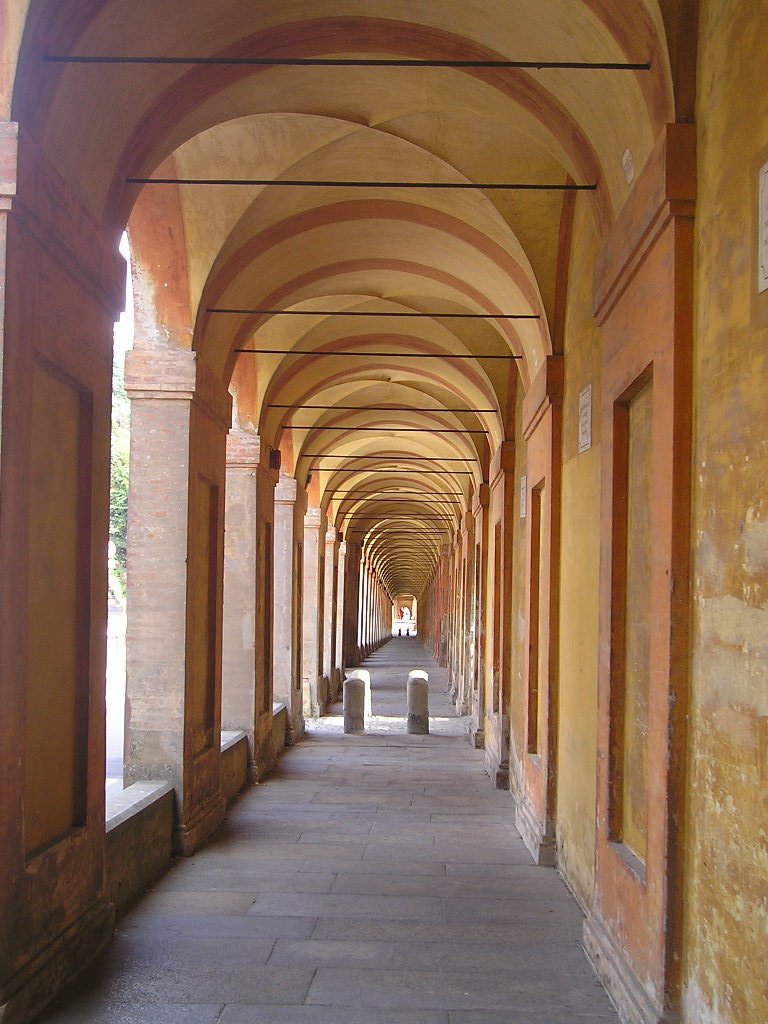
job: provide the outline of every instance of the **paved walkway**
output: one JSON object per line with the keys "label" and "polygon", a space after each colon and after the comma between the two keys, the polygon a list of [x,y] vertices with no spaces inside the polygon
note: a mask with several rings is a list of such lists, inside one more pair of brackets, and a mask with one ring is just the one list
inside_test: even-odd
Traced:
{"label": "paved walkway", "polygon": [[[428,660],[417,640],[394,639],[365,663],[372,670],[374,724],[370,736],[343,736],[338,715],[322,719],[304,742],[286,752],[276,774],[239,798],[213,840],[193,858],[179,862],[120,924],[114,942],[85,980],[40,1020],[48,1024],[607,1024],[618,1020],[580,949],[581,913],[554,870],[534,867],[510,821],[510,795],[494,790],[483,770],[482,756],[462,738],[467,722],[456,718],[445,694],[447,677]],[[434,732],[426,738],[405,735],[405,678],[412,667],[429,667]]]}

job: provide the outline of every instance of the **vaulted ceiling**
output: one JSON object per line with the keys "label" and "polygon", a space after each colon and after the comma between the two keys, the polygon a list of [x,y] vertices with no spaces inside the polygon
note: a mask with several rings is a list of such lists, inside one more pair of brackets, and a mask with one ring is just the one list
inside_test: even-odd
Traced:
{"label": "vaulted ceiling", "polygon": [[[139,284],[166,289],[167,340],[194,349],[235,393],[238,420],[282,452],[283,463],[348,538],[362,541],[393,593],[420,591],[502,440],[513,436],[515,388],[528,386],[553,348],[564,223],[577,200],[587,204],[597,239],[608,229],[632,188],[623,158],[627,150],[638,173],[661,127],[676,117],[668,42],[677,4],[645,0],[486,0],[464,4],[433,0],[395,0],[386,5],[360,0],[112,0],[32,1],[22,56],[30,72],[19,76],[12,113],[33,131],[48,157],[97,220],[116,237],[129,222]],[[651,65],[642,70],[493,66],[501,61]],[[252,59],[343,61],[343,65],[253,64]],[[483,189],[488,183],[552,186],[547,189]],[[119,58],[112,63],[46,60],[51,57]],[[162,178],[170,184],[131,184],[128,178]],[[427,66],[424,62],[471,62],[471,66]],[[225,181],[229,184],[178,184],[179,180]],[[240,180],[306,184],[230,184]],[[579,194],[562,186],[591,186]]]}

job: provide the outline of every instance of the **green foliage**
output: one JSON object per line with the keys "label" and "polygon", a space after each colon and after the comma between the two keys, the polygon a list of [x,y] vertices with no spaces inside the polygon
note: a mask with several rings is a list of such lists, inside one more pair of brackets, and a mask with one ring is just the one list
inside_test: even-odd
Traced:
{"label": "green foliage", "polygon": [[130,407],[124,388],[121,368],[115,365],[113,376],[112,430],[111,435],[110,525],[110,539],[115,545],[116,550],[113,574],[119,581],[125,594],[126,573],[127,518],[129,473]]}

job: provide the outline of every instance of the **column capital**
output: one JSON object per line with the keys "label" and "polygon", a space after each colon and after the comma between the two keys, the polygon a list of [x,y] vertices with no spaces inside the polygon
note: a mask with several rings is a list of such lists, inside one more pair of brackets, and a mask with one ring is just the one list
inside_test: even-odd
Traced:
{"label": "column capital", "polygon": [[286,504],[294,504],[297,498],[297,481],[288,474],[280,473],[275,491],[275,502]]}
{"label": "column capital", "polygon": [[190,400],[194,397],[196,382],[196,354],[189,350],[178,349],[154,350],[133,349],[126,353],[125,364],[125,390],[132,401],[146,399]]}
{"label": "column capital", "polygon": [[133,349],[126,354],[125,367],[125,389],[131,401],[142,400],[161,400],[194,401],[210,417],[225,428],[230,428],[232,412],[232,397],[218,376],[189,349]]}
{"label": "column capital", "polygon": [[333,527],[328,527],[325,538],[325,542],[327,546],[334,544],[338,542],[339,536],[338,531]]}
{"label": "column capital", "polygon": [[250,432],[237,429],[231,429],[227,436],[226,460],[228,468],[256,469],[260,463],[261,443],[258,435]]}
{"label": "column capital", "polygon": [[341,541],[339,545],[338,553],[340,558],[346,557],[347,551],[347,541]]}
{"label": "column capital", "polygon": [[319,530],[322,522],[322,514],[319,508],[310,507],[307,510],[304,517],[304,526],[308,529],[315,529]]}

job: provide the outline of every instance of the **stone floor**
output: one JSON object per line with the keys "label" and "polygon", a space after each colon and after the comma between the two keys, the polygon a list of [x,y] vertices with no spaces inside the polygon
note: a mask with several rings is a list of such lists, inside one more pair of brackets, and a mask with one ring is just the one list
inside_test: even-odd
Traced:
{"label": "stone floor", "polygon": [[[366,736],[343,736],[339,708],[312,728],[306,740],[286,753],[269,781],[243,794],[211,842],[193,858],[179,862],[131,913],[120,920],[114,942],[85,978],[39,1020],[45,1024],[416,1024],[605,1024],[618,1020],[580,949],[581,912],[554,870],[534,867],[511,823],[511,797],[493,789],[484,773],[482,754],[465,742],[466,722],[456,718],[446,695],[446,674],[431,663],[416,639],[395,638],[365,663],[372,670],[374,723]],[[414,666],[430,669],[431,736],[417,737],[405,734],[405,679]]]}

